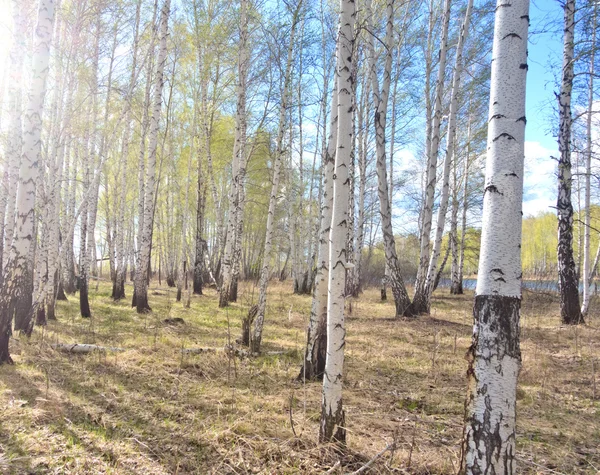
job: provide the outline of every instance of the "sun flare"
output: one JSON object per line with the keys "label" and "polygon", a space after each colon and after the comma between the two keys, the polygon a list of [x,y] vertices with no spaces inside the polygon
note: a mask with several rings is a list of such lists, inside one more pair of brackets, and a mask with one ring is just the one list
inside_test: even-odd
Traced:
{"label": "sun flare", "polygon": [[13,29],[12,20],[12,11],[11,2],[8,0],[0,0],[0,76],[4,74],[4,70],[7,66],[6,62],[7,62],[10,49],[12,43],[11,34]]}

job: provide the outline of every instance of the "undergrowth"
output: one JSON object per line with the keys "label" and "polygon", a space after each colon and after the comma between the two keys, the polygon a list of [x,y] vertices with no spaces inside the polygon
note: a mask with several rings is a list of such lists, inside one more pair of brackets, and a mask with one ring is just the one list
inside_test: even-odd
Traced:
{"label": "undergrowth", "polygon": [[[349,445],[346,450],[316,444],[322,385],[297,382],[310,307],[310,297],[292,295],[288,284],[272,283],[269,294],[263,342],[264,357],[241,358],[222,351],[195,353],[184,350],[203,348],[221,349],[239,337],[241,319],[257,294],[251,284],[241,285],[239,303],[219,310],[217,293],[209,288],[204,296],[193,296],[190,310],[175,302],[173,289],[155,289],[149,293],[153,313],[139,316],[126,300],[116,303],[109,297],[110,286],[102,282],[96,292],[91,283],[92,320],[79,317],[77,295],[58,305],[57,321],[36,330],[30,339],[18,335],[10,342],[16,365],[0,367],[0,470],[6,473],[131,474],[247,474],[324,473],[347,473],[359,469],[395,440],[395,448],[380,456],[364,473],[455,474],[458,465],[465,391],[466,354],[472,331],[471,309],[474,295],[452,296],[442,289],[435,293],[431,315],[408,321],[393,319],[393,302],[381,303],[374,288],[352,302],[352,313],[348,316],[344,397]],[[557,298],[551,294],[524,294],[521,337],[523,362],[518,393],[518,456],[520,473],[598,473],[600,466],[600,395],[597,315],[590,315],[586,327],[560,327]],[[52,347],[58,343],[87,343],[120,348],[124,351],[95,352],[85,355],[62,353]],[[183,322],[164,323],[166,319],[182,318]]]}

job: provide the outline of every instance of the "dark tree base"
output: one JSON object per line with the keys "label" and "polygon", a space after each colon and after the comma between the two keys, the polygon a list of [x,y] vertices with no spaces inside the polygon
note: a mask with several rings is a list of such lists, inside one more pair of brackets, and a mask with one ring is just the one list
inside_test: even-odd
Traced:
{"label": "dark tree base", "polygon": [[345,414],[342,408],[342,404],[340,400],[340,404],[335,413],[327,413],[325,407],[322,407],[321,419],[319,437],[319,443],[335,442],[341,445],[346,445]]}
{"label": "dark tree base", "polygon": [[250,330],[256,316],[258,312],[258,305],[253,305],[249,310],[248,314],[246,316],[242,321],[241,345],[248,347],[250,346]]}
{"label": "dark tree base", "polygon": [[219,308],[224,308],[228,306],[229,304],[229,289],[224,289],[222,288],[220,293],[219,302]]}
{"label": "dark tree base", "polygon": [[9,341],[10,337],[9,334],[0,334],[0,364],[15,364],[11,357],[9,351]]}
{"label": "dark tree base", "polygon": [[452,284],[450,290],[450,294],[455,295],[463,295],[463,288],[462,284]]}
{"label": "dark tree base", "polygon": [[63,301],[68,301],[68,299],[66,295],[63,287],[62,282],[60,279],[56,279],[58,280],[58,285],[57,289],[56,300]]}
{"label": "dark tree base", "polygon": [[140,295],[136,297],[136,310],[138,314],[150,313],[152,310],[148,302],[147,294],[145,295]]}
{"label": "dark tree base", "polygon": [[[500,410],[486,402],[489,396],[487,385],[476,378],[475,369],[478,362],[489,361],[493,355],[501,362],[505,356],[521,362],[519,324],[521,300],[517,297],[489,295],[480,295],[475,298],[473,317],[478,329],[473,335],[472,344],[467,353],[469,364],[467,372],[468,380],[468,392],[465,404],[465,430],[463,437],[461,452],[461,468],[459,473],[494,473],[493,466],[503,465],[506,469],[503,473],[513,473],[514,454],[509,442],[512,437],[513,443],[515,434],[509,434],[508,439],[501,440],[499,422],[494,425],[490,423],[492,412]],[[472,466],[467,466],[467,452],[469,447],[478,447],[470,455],[477,454]],[[477,458],[487,458],[487,468],[485,472],[481,471]],[[476,408],[480,406],[482,398],[485,402],[485,415],[475,414]],[[496,372],[503,377],[503,366],[495,368],[490,367],[488,371]],[[504,418],[510,419],[516,415],[503,413]],[[494,419],[498,420],[498,413]]]}
{"label": "dark tree base", "polygon": [[83,318],[91,318],[91,311],[89,303],[88,290],[87,282],[82,281],[80,285],[80,313]]}
{"label": "dark tree base", "polygon": [[301,367],[300,372],[297,378],[298,381],[322,381],[325,369],[326,355],[327,336],[325,332],[321,331],[316,339],[311,361],[308,361],[305,354],[303,366]]}
{"label": "dark tree base", "polygon": [[45,306],[42,304],[40,304],[37,309],[36,312],[36,325],[41,326],[45,326],[47,325],[46,312]]}
{"label": "dark tree base", "polygon": [[196,295],[203,295],[203,283],[201,277],[199,281],[198,281],[195,276],[193,283],[193,293]]}
{"label": "dark tree base", "polygon": [[238,280],[237,276],[233,276],[231,284],[229,294],[229,301],[232,302],[237,302],[238,294]]}
{"label": "dark tree base", "polygon": [[114,301],[118,301],[125,298],[126,297],[125,292],[125,284],[124,280],[121,280],[117,278],[117,279],[113,284],[113,286],[112,297]]}
{"label": "dark tree base", "polygon": [[53,302],[49,302],[47,306],[47,310],[46,317],[47,315],[47,320],[51,321],[55,321],[57,320],[55,310],[55,305]]}

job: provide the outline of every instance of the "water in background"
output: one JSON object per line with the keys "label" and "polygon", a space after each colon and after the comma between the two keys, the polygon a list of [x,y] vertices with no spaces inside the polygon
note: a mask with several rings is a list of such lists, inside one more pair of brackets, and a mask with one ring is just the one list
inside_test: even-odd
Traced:
{"label": "water in background", "polygon": [[[534,291],[554,292],[558,294],[558,282],[551,280],[523,280],[522,285],[525,288]],[[476,279],[468,278],[463,280],[463,288],[466,290],[475,290],[476,284]],[[451,283],[451,279],[447,278],[440,278],[439,287],[444,288],[450,288]],[[598,291],[597,283],[593,283],[594,293]],[[583,285],[580,281],[579,286],[579,291],[583,293]]]}

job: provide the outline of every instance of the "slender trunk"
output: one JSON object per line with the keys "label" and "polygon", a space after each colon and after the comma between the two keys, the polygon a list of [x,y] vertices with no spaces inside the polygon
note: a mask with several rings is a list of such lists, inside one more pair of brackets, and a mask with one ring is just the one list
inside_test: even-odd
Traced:
{"label": "slender trunk", "polygon": [[141,233],[140,258],[139,264],[136,270],[135,291],[136,308],[138,313],[143,313],[151,311],[148,301],[147,285],[149,276],[149,272],[155,198],[155,179],[158,136],[162,103],[162,93],[164,82],[164,70],[167,57],[167,46],[168,24],[170,9],[170,0],[165,0],[162,7],[160,25],[160,43],[157,61],[156,76],[152,112],[149,131],[149,143],[148,160],[146,170],[144,205],[144,221]]}
{"label": "slender trunk", "polygon": [[592,20],[592,42],[590,54],[590,68],[588,98],[588,105],[586,125],[586,145],[585,158],[586,162],[585,183],[585,220],[583,282],[583,299],[581,311],[582,316],[586,316],[588,312],[591,295],[590,263],[591,263],[590,249],[591,231],[591,173],[592,151],[592,120],[594,97],[594,83],[595,63],[596,33],[597,3],[594,3],[594,12]]}
{"label": "slender trunk", "polygon": [[460,473],[473,474],[516,474],[516,398],[517,380],[521,364],[519,337],[519,319],[522,277],[521,260],[521,241],[525,127],[525,91],[527,68],[527,44],[529,20],[529,0],[497,0],[492,61],[486,168],[481,246],[474,311],[474,331],[469,351],[468,390],[465,406],[465,420]]}
{"label": "slender trunk", "polygon": [[53,0],[40,0],[37,23],[35,30],[31,83],[23,121],[23,143],[19,174],[19,184],[16,201],[17,217],[14,238],[11,244],[9,258],[5,265],[3,282],[0,291],[0,363],[12,363],[9,351],[9,340],[13,315],[15,316],[15,329],[30,334],[33,324],[31,302],[34,240],[36,235],[34,215],[35,211],[36,186],[39,176],[39,167],[42,123],[51,38],[53,29],[54,5]]}
{"label": "slender trunk", "polygon": [[362,90],[362,96],[357,114],[358,130],[358,147],[357,152],[359,175],[360,173],[358,193],[358,212],[357,235],[354,262],[355,262],[353,291],[352,296],[357,298],[361,291],[362,251],[364,246],[365,230],[365,201],[367,178],[367,152],[368,118],[364,121],[367,107],[367,103],[370,92],[370,83],[369,74],[367,74],[366,85]]}
{"label": "slender trunk", "polygon": [[[369,35],[368,44],[368,56],[374,107],[374,123],[376,135],[376,141],[378,192],[380,207],[381,222],[387,266],[389,274],[386,279],[390,282],[395,302],[395,316],[399,318],[403,316],[412,317],[414,315],[409,297],[405,287],[397,255],[392,225],[392,211],[389,199],[386,158],[385,136],[387,108],[391,79],[391,72],[393,49],[393,0],[388,0],[386,9],[387,13],[387,20],[385,42],[386,46],[385,51],[386,57],[382,88],[379,87],[379,80],[376,69],[374,39],[372,35]],[[367,15],[367,24],[370,25],[372,14],[371,2],[369,0],[366,5]]]}
{"label": "slender trunk", "polygon": [[259,286],[258,309],[250,344],[252,352],[258,353],[260,349],[266,307],[267,289],[269,274],[272,244],[274,229],[275,210],[279,185],[281,168],[284,150],[283,149],[284,136],[286,125],[286,116],[290,95],[292,75],[293,55],[295,43],[295,36],[302,0],[297,3],[293,13],[291,29],[290,33],[284,77],[279,115],[279,120],[273,169],[272,186],[270,196],[265,235],[265,240]]}
{"label": "slender trunk", "polygon": [[572,123],[571,108],[571,97],[574,73],[574,40],[575,18],[575,0],[566,0],[564,7],[564,41],[561,89],[558,99],[559,105],[559,136],[558,140],[560,156],[558,163],[558,188],[557,203],[558,225],[558,265],[561,319],[563,324],[579,324],[584,322],[580,307],[577,269],[573,254],[573,208],[571,199],[572,183],[571,160]]}
{"label": "slender trunk", "polygon": [[440,255],[450,193],[450,173],[452,163],[455,159],[456,125],[458,110],[458,96],[463,66],[463,51],[469,30],[473,0],[469,0],[462,25],[456,52],[456,57],[452,82],[446,151],[444,162],[442,193],[438,210],[435,239],[428,268],[422,305],[422,309],[429,313],[431,302],[431,295],[434,289],[437,274],[438,260]]}
{"label": "slender trunk", "polygon": [[6,192],[2,194],[6,202],[6,206],[3,249],[2,264],[6,266],[10,254],[15,231],[16,219],[17,191],[19,180],[19,168],[21,159],[23,139],[22,132],[22,97],[23,63],[26,47],[25,43],[26,17],[21,4],[15,0],[13,4],[14,26],[14,36],[10,54],[10,78],[8,90],[8,114],[9,124],[5,154],[4,182],[6,183]]}
{"label": "slender trunk", "polygon": [[419,265],[413,300],[413,313],[428,313],[427,296],[427,272],[430,259],[430,237],[432,225],[434,198],[437,179],[437,165],[440,142],[440,129],[443,111],[442,104],[448,45],[448,32],[451,8],[451,0],[444,0],[444,7],[442,21],[442,28],[438,67],[438,73],[435,92],[434,111],[430,133],[430,147],[428,151],[426,180],[425,199],[421,222],[420,253]]}
{"label": "slender trunk", "polygon": [[333,207],[329,245],[329,260],[327,318],[327,356],[323,379],[323,392],[319,438],[320,443],[335,441],[343,445],[346,441],[345,414],[343,409],[342,396],[344,361],[345,331],[345,296],[347,225],[349,189],[348,170],[353,138],[352,117],[352,93],[353,89],[352,60],[354,47],[355,2],[351,0],[340,0],[339,28],[337,40],[336,63],[338,122],[337,146],[333,176]]}
{"label": "slender trunk", "polygon": [[458,216],[459,204],[458,193],[457,160],[453,160],[452,194],[451,228],[449,236],[451,252],[451,277],[450,294],[459,294],[459,288],[463,287],[459,281],[459,260],[458,237]]}
{"label": "slender trunk", "polygon": [[307,334],[307,344],[304,357],[304,363],[299,375],[300,380],[311,380],[322,379],[325,367],[327,336],[327,307],[329,272],[329,238],[331,227],[333,207],[333,179],[338,129],[337,80],[332,93],[330,119],[330,132],[322,166],[323,196],[321,201],[319,243],[316,275],[311,308],[311,312]]}
{"label": "slender trunk", "polygon": [[238,74],[235,137],[232,166],[232,179],[229,197],[229,210],[226,234],[226,242],[222,262],[222,282],[220,293],[219,307],[224,307],[229,304],[234,268],[239,272],[239,260],[241,256],[241,233],[243,226],[240,199],[243,195],[242,182],[245,171],[246,152],[245,148],[246,140],[246,85],[248,70],[249,55],[247,42],[248,38],[248,16],[247,12],[248,0],[241,0],[240,5],[241,12],[238,63]]}

